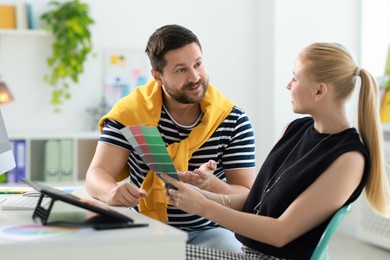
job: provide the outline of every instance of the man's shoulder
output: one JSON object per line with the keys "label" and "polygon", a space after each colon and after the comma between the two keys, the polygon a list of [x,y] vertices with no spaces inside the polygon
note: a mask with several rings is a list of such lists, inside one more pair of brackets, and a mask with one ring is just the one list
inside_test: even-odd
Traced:
{"label": "man's shoulder", "polygon": [[241,119],[249,120],[249,119],[245,111],[241,108],[237,106],[233,106],[232,110],[231,111],[227,117],[227,119],[231,119],[235,118],[236,120]]}
{"label": "man's shoulder", "polygon": [[224,122],[219,126],[223,128],[227,126],[232,127],[240,126],[240,129],[252,128],[251,123],[249,118],[246,114],[244,110],[236,106],[234,106],[231,111],[229,115],[226,117],[224,121]]}
{"label": "man's shoulder", "polygon": [[124,127],[126,127],[118,121],[117,121],[114,119],[109,118],[105,119],[105,122],[104,122],[106,126],[108,126],[112,128],[120,129]]}
{"label": "man's shoulder", "polygon": [[233,106],[231,113],[232,114],[237,114],[239,115],[246,114],[244,110],[241,108],[237,106]]}

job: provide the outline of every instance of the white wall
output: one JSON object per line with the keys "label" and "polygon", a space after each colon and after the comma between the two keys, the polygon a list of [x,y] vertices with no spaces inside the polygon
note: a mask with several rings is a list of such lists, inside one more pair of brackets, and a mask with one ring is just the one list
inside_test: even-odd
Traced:
{"label": "white wall", "polygon": [[[94,47],[97,57],[89,59],[85,67],[85,73],[81,76],[79,85],[73,87],[73,98],[66,106],[61,114],[54,114],[49,102],[50,94],[50,89],[43,81],[43,75],[47,71],[45,61],[50,51],[51,37],[35,36],[0,36],[0,71],[4,79],[12,89],[16,99],[14,103],[1,107],[5,117],[10,133],[22,131],[27,123],[30,131],[73,131],[88,130],[90,119],[85,111],[87,107],[93,107],[100,101],[103,85],[103,55],[106,48],[135,48],[143,52],[149,36],[160,26],[171,23],[181,24],[189,28],[199,36],[204,49],[204,53],[212,84],[218,88],[235,102],[242,107],[253,117],[254,113],[253,101],[248,102],[248,97],[253,96],[241,90],[250,88],[256,71],[255,60],[253,56],[255,47],[254,39],[256,30],[254,1],[217,0],[186,1],[177,0],[157,1],[148,0],[140,1],[130,1],[120,0],[102,1],[84,0],[90,4],[91,14],[96,23],[92,28]],[[34,7],[40,13],[45,10],[47,1],[30,0]],[[15,1],[0,1],[0,4],[12,2],[23,2],[23,0]]]}
{"label": "white wall", "polygon": [[383,76],[384,72],[388,49],[390,45],[390,33],[388,28],[390,23],[390,17],[389,13],[390,9],[390,1],[386,0],[362,0],[362,33],[361,42],[362,46],[361,51],[361,56],[362,66],[371,72],[375,77],[379,77]]}
{"label": "white wall", "polygon": [[256,124],[257,148],[257,156],[260,164],[279,136],[281,130],[285,124],[300,115],[292,114],[290,107],[290,94],[286,88],[287,82],[291,79],[294,62],[299,52],[310,43],[322,41],[329,42],[338,42],[346,46],[359,56],[360,32],[360,1],[352,0],[339,1],[335,0],[324,1],[316,0],[277,0],[273,1],[261,0],[256,8],[259,16],[257,22],[258,26],[257,43],[257,74],[254,92],[258,101],[255,105],[257,115],[255,119]]}
{"label": "white wall", "polygon": [[[81,131],[89,129],[91,120],[85,108],[96,106],[102,94],[103,82],[103,72],[102,55],[105,48],[137,48],[143,51],[149,36],[156,28],[169,23],[177,23],[186,26],[199,36],[203,46],[206,64],[209,70],[211,83],[248,112],[256,133],[258,168],[277,138],[282,127],[295,116],[290,111],[289,94],[285,87],[291,76],[292,67],[296,56],[300,50],[310,43],[316,41],[336,41],[344,44],[355,52],[359,51],[359,1],[353,0],[293,0],[210,0],[191,1],[187,0],[149,0],[137,1],[115,0],[83,0],[91,6],[91,14],[96,22],[92,29],[94,46],[97,57],[90,59],[87,63],[79,84],[73,87],[73,99],[66,106],[61,114],[54,114],[49,102],[50,88],[43,81],[43,75],[47,71],[45,59],[49,54],[51,41],[50,37],[36,36],[0,36],[0,73],[11,88],[16,98],[14,103],[1,106],[6,121],[11,135],[25,131]],[[42,13],[48,1],[30,0],[38,13]],[[23,0],[8,1],[0,0],[0,4],[12,2],[22,2]]]}
{"label": "white wall", "polygon": [[274,70],[275,72],[275,95],[274,104],[276,119],[276,129],[281,129],[285,123],[297,116],[286,110],[286,104],[290,104],[290,97],[289,93],[286,89],[287,82],[291,79],[294,62],[297,55],[302,49],[311,43],[324,41],[327,42],[339,42],[357,54],[359,53],[359,18],[360,18],[358,1],[354,0],[350,0],[340,1],[336,0],[324,1],[315,1],[309,0],[299,1],[277,0],[275,9],[279,11],[275,16],[275,45],[276,45]]}

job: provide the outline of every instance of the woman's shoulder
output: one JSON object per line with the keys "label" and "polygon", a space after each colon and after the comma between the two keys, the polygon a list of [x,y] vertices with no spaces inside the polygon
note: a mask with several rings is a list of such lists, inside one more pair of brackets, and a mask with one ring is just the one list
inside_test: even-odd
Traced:
{"label": "woman's shoulder", "polygon": [[296,130],[297,129],[307,129],[308,126],[313,125],[313,121],[312,117],[306,116],[308,117],[304,117],[298,118],[292,121],[287,125],[286,130],[287,131],[292,129]]}
{"label": "woman's shoulder", "polygon": [[298,133],[301,131],[307,131],[307,128],[313,125],[313,120],[311,117],[307,116],[307,117],[298,118],[285,125],[281,132],[280,138],[288,136],[289,137],[297,135],[301,135]]}

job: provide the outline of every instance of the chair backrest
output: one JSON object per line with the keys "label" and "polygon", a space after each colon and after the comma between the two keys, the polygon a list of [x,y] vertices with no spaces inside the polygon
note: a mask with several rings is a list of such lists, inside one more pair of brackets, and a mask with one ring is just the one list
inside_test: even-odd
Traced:
{"label": "chair backrest", "polygon": [[335,213],[325,230],[312,255],[310,259],[311,260],[323,260],[328,259],[328,246],[330,241],[338,227],[345,217],[350,211],[351,209],[351,205],[349,204],[344,206]]}

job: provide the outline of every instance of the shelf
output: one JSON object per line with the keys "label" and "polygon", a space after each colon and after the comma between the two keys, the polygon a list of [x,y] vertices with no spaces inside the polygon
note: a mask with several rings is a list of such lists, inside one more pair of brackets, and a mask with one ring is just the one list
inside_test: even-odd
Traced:
{"label": "shelf", "polygon": [[69,182],[84,181],[86,176],[87,171],[94,154],[99,137],[99,131],[87,131],[85,132],[53,132],[43,133],[45,132],[9,134],[9,138],[12,142],[13,149],[16,161],[16,167],[7,174],[7,182],[14,182],[23,177],[37,181],[60,182]]}
{"label": "shelf", "polygon": [[48,139],[98,139],[100,135],[98,131],[81,131],[79,132],[31,132],[27,133],[23,132],[18,133],[18,132],[9,133],[9,138],[12,139],[29,139],[33,140]]}
{"label": "shelf", "polygon": [[29,30],[27,29],[23,30],[19,29],[0,29],[0,36],[46,36],[50,35],[50,33],[44,30],[40,29]]}

